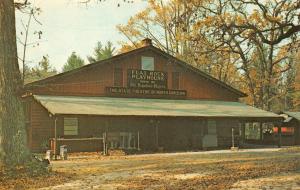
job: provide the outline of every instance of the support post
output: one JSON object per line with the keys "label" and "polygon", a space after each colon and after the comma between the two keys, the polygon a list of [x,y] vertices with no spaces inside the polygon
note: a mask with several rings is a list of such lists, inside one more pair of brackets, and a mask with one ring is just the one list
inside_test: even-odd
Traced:
{"label": "support post", "polygon": [[57,159],[57,117],[55,117],[54,122],[54,131],[55,135],[54,144],[54,156],[56,161]]}
{"label": "support post", "polygon": [[242,143],[245,143],[245,123],[242,123],[241,129],[241,133]]}
{"label": "support post", "polygon": [[233,126],[232,129],[232,135],[231,133],[232,137],[232,145],[231,150],[234,151],[238,151],[239,149],[239,148],[235,146],[235,130]]}
{"label": "support post", "polygon": [[260,141],[262,145],[263,139],[263,129],[261,121],[260,124]]}
{"label": "support post", "polygon": [[107,139],[106,141],[107,137],[107,132],[104,132],[103,135],[103,155],[105,155],[106,157],[107,153]]}
{"label": "support post", "polygon": [[138,130],[137,135],[137,143],[138,151],[140,151],[140,135]]}
{"label": "support post", "polygon": [[300,123],[299,121],[299,126],[294,126],[294,133],[295,141],[295,145],[300,145]]}
{"label": "support post", "polygon": [[232,128],[232,148],[235,148],[235,144],[234,133],[234,128]]}
{"label": "support post", "polygon": [[103,141],[103,155],[105,155],[105,133],[104,131],[102,135]]}
{"label": "support post", "polygon": [[281,148],[282,144],[282,137],[281,126],[278,126],[278,148]]}
{"label": "support post", "polygon": [[104,138],[103,136],[104,141],[103,146],[104,146],[103,150],[103,154],[106,155],[108,155],[108,145],[107,138],[107,134],[109,127],[110,123],[110,119],[108,117],[107,120],[105,122],[105,127]]}
{"label": "support post", "polygon": [[158,123],[155,123],[156,137],[156,147],[158,150],[159,145],[158,134]]}

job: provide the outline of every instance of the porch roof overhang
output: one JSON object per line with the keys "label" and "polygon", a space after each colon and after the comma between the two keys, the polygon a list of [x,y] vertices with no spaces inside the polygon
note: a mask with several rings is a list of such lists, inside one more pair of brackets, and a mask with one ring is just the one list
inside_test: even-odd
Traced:
{"label": "porch roof overhang", "polygon": [[194,117],[211,118],[234,118],[249,119],[253,118],[262,119],[269,119],[278,121],[283,120],[283,117],[279,115],[237,102],[214,101],[194,100],[180,100],[158,99],[121,98],[105,97],[89,97],[67,96],[33,95],[34,99],[47,109],[50,114],[55,115],[92,115],[115,116],[142,116],[175,117]]}
{"label": "porch roof overhang", "polygon": [[291,119],[294,118],[299,121],[300,121],[300,112],[282,112],[287,115],[291,118],[290,120],[286,121],[287,122],[291,121]]}

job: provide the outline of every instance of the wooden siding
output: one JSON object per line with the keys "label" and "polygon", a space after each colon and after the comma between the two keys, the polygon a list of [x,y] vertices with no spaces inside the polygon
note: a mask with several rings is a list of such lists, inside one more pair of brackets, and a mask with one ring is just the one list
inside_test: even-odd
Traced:
{"label": "wooden siding", "polygon": [[[78,135],[74,136],[65,136],[63,133],[63,116],[58,117],[57,124],[57,136],[62,139],[83,138],[101,138],[104,132],[131,132],[135,133],[139,132],[140,138],[140,147],[142,151],[156,151],[156,129],[155,122],[159,120],[158,127],[158,145],[166,151],[191,150],[202,150],[202,140],[206,124],[205,120],[186,118],[142,117],[116,117],[94,116],[75,116],[73,115],[69,117],[77,117],[79,122]],[[40,147],[44,140],[54,139],[54,119],[49,117],[46,110],[35,107],[38,104],[34,103],[33,110],[33,115],[38,118],[36,122],[32,123],[32,143],[31,147],[32,151],[37,152],[45,151]],[[231,128],[234,127],[237,133],[239,130],[237,121],[222,119],[218,119],[217,124],[217,131],[218,147],[231,147]],[[64,144],[68,146],[69,152],[86,151],[103,151],[103,145],[101,140],[91,141],[70,141],[57,143],[60,145]],[[238,143],[238,139],[236,139],[236,143]]]}
{"label": "wooden siding", "polygon": [[62,77],[58,77],[47,84],[34,87],[32,91],[35,94],[62,95],[96,96],[106,96],[105,87],[110,86],[114,86],[113,75],[114,68],[121,68],[123,71],[123,86],[127,87],[127,69],[141,69],[141,56],[147,56],[154,57],[155,66],[155,70],[160,71],[168,72],[168,88],[172,90],[172,72],[180,72],[179,89],[187,91],[187,99],[202,99],[213,100],[234,101],[238,101],[239,96],[226,88],[206,78],[201,76],[178,64],[173,59],[169,59],[155,52],[149,50],[140,52],[131,56],[127,56],[119,59],[116,59],[112,62],[100,64],[94,67],[89,67],[72,74],[67,74]]}
{"label": "wooden siding", "polygon": [[228,148],[232,146],[232,127],[234,130],[235,146],[238,146],[240,141],[239,136],[240,130],[239,126],[239,122],[236,120],[231,120],[225,119],[223,120],[219,120],[217,123],[217,130],[218,146],[224,148]]}
{"label": "wooden siding", "polygon": [[293,127],[294,129],[294,134],[292,135],[284,135],[283,133],[282,138],[282,145],[300,145],[300,121],[296,120],[297,119],[292,119],[290,122],[286,123],[284,123],[283,127]]}
{"label": "wooden siding", "polygon": [[[105,88],[114,86],[114,69],[123,69],[123,87],[127,87],[127,71],[130,69],[141,69],[141,62],[142,56],[154,57],[154,66],[156,71],[168,72],[168,79],[167,83],[168,89],[172,89],[172,72],[179,72],[179,90],[186,90],[187,94],[186,99],[198,99],[228,101],[238,101],[239,94],[205,77],[200,75],[188,68],[177,63],[176,59],[163,55],[157,51],[150,48],[140,49],[133,54],[113,58],[98,64],[88,66],[75,72],[69,72],[53,78],[44,83],[36,83],[36,86],[26,89],[33,94],[83,96],[107,96]],[[131,131],[140,133],[140,146],[142,150],[149,151],[156,149],[155,132],[155,126],[149,122],[154,118],[146,117],[133,118],[127,117],[81,116],[77,116],[79,121],[78,135],[74,136],[65,136],[63,133],[63,116],[58,116],[57,121],[57,130],[58,138],[84,138],[101,137],[105,131]],[[159,145],[164,147],[165,150],[196,150],[202,148],[203,129],[204,125],[199,120],[188,118],[165,118],[159,117],[160,123],[158,128],[159,134]],[[54,137],[54,118],[49,116],[48,111],[38,103],[30,99],[31,110],[30,119],[27,125],[28,139],[28,144],[33,152],[38,152],[43,151],[41,144]],[[235,122],[226,121],[218,123],[218,140],[219,146],[224,147],[231,146],[231,126],[237,126]],[[91,142],[74,143],[69,144],[69,151],[85,151],[95,150],[99,151],[100,142],[94,142],[97,144],[87,144]],[[146,98],[151,98],[151,95],[139,97]],[[71,148],[76,145],[77,149]]]}
{"label": "wooden siding", "polygon": [[202,144],[203,130],[205,126],[202,124],[206,123],[201,121],[203,120],[193,119],[181,119],[179,118],[170,120],[166,118],[162,119],[160,119],[160,123],[158,125],[159,142],[159,146],[163,147],[165,151],[192,150],[198,150],[202,149]]}
{"label": "wooden siding", "polygon": [[28,136],[28,140],[30,149],[34,152],[39,152],[44,151],[42,147],[42,143],[49,142],[49,139],[54,136],[54,122],[53,118],[50,118],[48,113],[40,104],[35,101],[31,101],[31,114],[30,125],[27,127],[31,128],[29,130],[30,132]]}

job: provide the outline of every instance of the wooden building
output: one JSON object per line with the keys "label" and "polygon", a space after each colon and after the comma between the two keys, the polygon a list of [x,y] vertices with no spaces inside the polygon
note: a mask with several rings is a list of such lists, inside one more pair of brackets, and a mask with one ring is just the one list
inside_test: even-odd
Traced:
{"label": "wooden building", "polygon": [[245,123],[257,121],[262,122],[279,121],[283,118],[273,113],[264,111],[238,102],[245,94],[153,46],[150,39],[145,39],[143,47],[67,72],[63,73],[26,85],[24,97],[27,119],[28,143],[33,152],[45,151],[47,143],[52,141],[52,150],[62,144],[68,145],[68,151],[100,151],[104,149],[119,148],[130,150],[152,151],[159,150],[173,151],[182,150],[195,150],[213,148],[223,148],[232,146],[232,131],[237,144],[243,136],[243,127]]}
{"label": "wooden building", "polygon": [[[296,145],[300,145],[300,112],[283,112],[282,115],[283,115],[285,119],[281,128],[281,133],[282,137],[281,142],[282,140],[282,145],[289,145],[287,146]],[[278,135],[278,128],[275,128],[274,133],[276,138]]]}

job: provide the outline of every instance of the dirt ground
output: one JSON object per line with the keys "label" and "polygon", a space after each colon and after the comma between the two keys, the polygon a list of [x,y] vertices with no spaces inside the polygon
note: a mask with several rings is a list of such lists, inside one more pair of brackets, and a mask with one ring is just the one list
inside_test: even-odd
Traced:
{"label": "dirt ground", "polygon": [[33,176],[28,174],[28,172],[25,172],[21,170],[16,172],[18,173],[16,174],[12,174],[8,175],[2,171],[0,171],[0,190],[19,190],[36,189],[47,186],[50,186],[54,184],[63,184],[75,178],[71,175],[67,173],[53,172],[45,174],[40,174]]}
{"label": "dirt ground", "polygon": [[243,150],[235,152],[227,151],[192,152],[184,153],[149,154],[143,155],[117,156],[103,157],[96,154],[80,155],[71,156],[69,160],[65,161],[52,161],[53,171],[70,174],[74,176],[73,180],[62,184],[43,188],[44,190],[53,189],[116,189],[120,190],[129,189],[155,189],[164,190],[201,189],[232,189],[236,190],[249,189],[276,189],[280,190],[287,189],[300,189],[300,148],[295,148],[291,149],[273,149]]}

